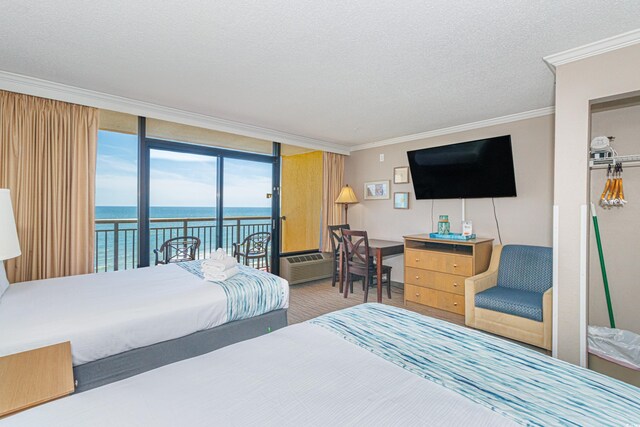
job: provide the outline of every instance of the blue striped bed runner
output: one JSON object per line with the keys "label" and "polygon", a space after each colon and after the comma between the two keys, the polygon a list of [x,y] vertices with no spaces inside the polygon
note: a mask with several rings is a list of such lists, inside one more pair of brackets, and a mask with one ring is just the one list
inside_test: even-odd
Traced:
{"label": "blue striped bed runner", "polygon": [[535,426],[640,426],[640,389],[594,372],[547,356],[513,343],[473,330],[397,308],[379,304],[364,304],[329,314],[307,321],[336,333],[346,340],[413,373],[443,386],[465,397],[521,424]]}
{"label": "blue striped bed runner", "polygon": [[[270,312],[284,307],[286,292],[279,277],[263,271],[239,264],[240,273],[224,281],[211,282],[220,286],[225,292],[227,299],[227,321],[246,319]],[[204,280],[204,276],[201,269],[202,260],[177,263],[180,267]]]}

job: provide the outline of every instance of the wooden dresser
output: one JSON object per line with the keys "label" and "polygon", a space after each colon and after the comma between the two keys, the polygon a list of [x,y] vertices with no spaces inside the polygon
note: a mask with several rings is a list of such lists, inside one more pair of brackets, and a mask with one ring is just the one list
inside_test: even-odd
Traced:
{"label": "wooden dresser", "polygon": [[465,278],[487,271],[489,265],[493,246],[493,239],[479,238],[467,241],[453,241],[429,238],[428,234],[405,236],[405,250],[404,293],[405,303],[409,301],[463,315],[465,311]]}

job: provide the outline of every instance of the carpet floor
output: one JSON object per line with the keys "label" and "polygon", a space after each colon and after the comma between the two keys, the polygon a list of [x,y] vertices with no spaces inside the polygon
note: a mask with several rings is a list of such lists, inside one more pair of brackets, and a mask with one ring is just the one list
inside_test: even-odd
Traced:
{"label": "carpet floor", "polygon": [[[360,282],[354,282],[354,293],[345,298],[338,291],[338,286],[332,288],[330,278],[307,283],[290,286],[290,303],[288,311],[288,321],[290,325],[308,320],[327,313],[364,303],[364,293]],[[392,288],[392,298],[388,299],[385,287],[383,294],[383,303],[413,311],[421,314],[464,326],[464,316],[433,308],[409,302],[404,306],[404,297],[402,283],[397,283]],[[527,344],[500,337],[507,340],[545,354],[551,354],[547,351]],[[376,290],[374,286],[369,290],[368,302],[376,302]]]}
{"label": "carpet floor", "polygon": [[[361,286],[361,282],[354,282],[354,293],[345,298],[338,291],[338,286],[332,288],[330,279],[326,279],[292,286],[290,288],[290,306],[288,312],[288,318],[289,324],[302,322],[326,313],[357,305],[364,302],[364,292]],[[464,326],[464,316],[408,302],[405,307],[402,284],[398,286],[392,286],[392,299],[387,298],[386,288],[383,293],[383,303],[407,309],[425,315],[449,321]],[[374,286],[369,290],[368,302],[376,302],[376,290]]]}

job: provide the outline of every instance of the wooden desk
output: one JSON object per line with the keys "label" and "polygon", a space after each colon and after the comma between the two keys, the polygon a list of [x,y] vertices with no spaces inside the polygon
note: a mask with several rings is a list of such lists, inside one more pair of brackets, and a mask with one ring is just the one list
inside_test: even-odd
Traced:
{"label": "wooden desk", "polygon": [[0,417],[16,412],[71,394],[74,390],[74,385],[70,341],[6,356],[0,358]]}
{"label": "wooden desk", "polygon": [[[400,254],[404,252],[404,242],[391,241],[378,239],[369,239],[369,247],[373,252],[376,260],[377,274],[377,302],[382,303],[382,259],[386,256]],[[343,290],[343,261],[342,252],[340,252],[339,269],[339,276],[340,290]]]}

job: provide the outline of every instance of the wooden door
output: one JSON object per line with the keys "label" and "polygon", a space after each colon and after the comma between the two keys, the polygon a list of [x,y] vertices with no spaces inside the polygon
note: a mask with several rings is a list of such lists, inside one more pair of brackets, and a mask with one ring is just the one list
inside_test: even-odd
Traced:
{"label": "wooden door", "polygon": [[287,156],[282,156],[281,189],[281,224],[282,236],[281,253],[288,253],[309,250],[315,250],[319,249],[322,194],[322,152],[317,150],[312,152]]}

